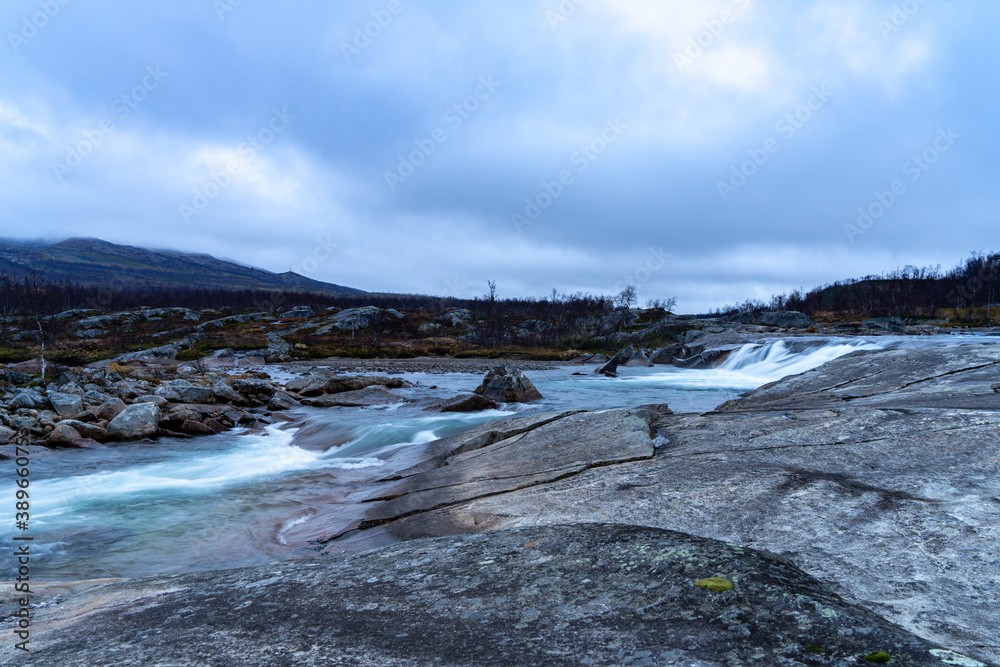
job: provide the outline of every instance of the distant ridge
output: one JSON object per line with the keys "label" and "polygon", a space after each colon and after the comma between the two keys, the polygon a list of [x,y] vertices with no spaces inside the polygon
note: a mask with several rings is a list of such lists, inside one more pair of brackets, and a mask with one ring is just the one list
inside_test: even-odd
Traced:
{"label": "distant ridge", "polygon": [[153,250],[115,244],[92,238],[73,238],[49,245],[0,239],[0,276],[16,278],[33,275],[51,282],[68,282],[87,286],[130,287],[179,287],[230,290],[252,290],[295,291],[322,294],[364,294],[362,290],[313,280],[292,272],[278,274],[218,259],[206,254],[192,254],[168,250]]}

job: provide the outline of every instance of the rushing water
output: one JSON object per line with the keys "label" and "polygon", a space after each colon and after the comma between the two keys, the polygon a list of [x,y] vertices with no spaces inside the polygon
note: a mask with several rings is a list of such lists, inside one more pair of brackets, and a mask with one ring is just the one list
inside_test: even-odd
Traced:
{"label": "rushing water", "polygon": [[[677,412],[702,412],[762,384],[805,371],[855,350],[997,342],[996,338],[944,336],[836,339],[798,338],[743,346],[716,369],[687,370],[672,367],[622,368],[618,379],[595,375],[593,366],[571,366],[526,373],[546,398],[542,401],[473,414],[427,412],[423,401],[376,408],[301,408],[293,425],[254,433],[240,431],[189,440],[164,439],[152,444],[123,444],[95,450],[60,451],[32,462],[32,578],[61,580],[158,574],[255,564],[311,552],[309,523],[329,513],[358,511],[354,503],[369,483],[414,463],[423,444],[491,420],[532,412],[568,409],[599,409],[666,403]],[[410,398],[446,398],[479,385],[479,375],[406,373],[401,376],[418,386],[397,391]],[[0,559],[8,567],[14,527],[10,521],[0,524]],[[13,506],[14,488],[11,484],[2,494]],[[5,479],[12,479],[12,461]]]}

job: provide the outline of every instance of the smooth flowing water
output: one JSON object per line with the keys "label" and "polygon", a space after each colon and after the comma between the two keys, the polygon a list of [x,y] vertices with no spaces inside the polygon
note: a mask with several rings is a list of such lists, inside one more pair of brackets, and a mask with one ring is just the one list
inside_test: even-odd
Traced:
{"label": "smooth flowing water", "polygon": [[[593,366],[571,366],[526,373],[546,398],[536,403],[471,414],[427,412],[422,401],[377,408],[302,408],[292,426],[270,427],[264,433],[235,432],[187,440],[164,439],[152,444],[120,444],[103,449],[60,451],[32,462],[32,577],[49,581],[159,574],[250,565],[314,552],[306,527],[329,513],[357,511],[356,501],[368,484],[419,461],[420,446],[437,438],[459,433],[474,425],[518,414],[565,409],[600,409],[667,403],[676,412],[703,412],[760,385],[816,367],[834,358],[859,350],[997,342],[996,338],[945,336],[940,337],[804,338],[777,340],[741,347],[716,369],[689,370],[667,367],[620,369],[620,378],[595,375]],[[397,391],[410,398],[449,397],[479,385],[480,375],[407,373],[401,376],[417,386]],[[9,564],[14,525],[11,520],[0,525],[0,563]],[[9,482],[2,493],[12,507],[15,489]],[[14,479],[11,461],[5,480]]]}

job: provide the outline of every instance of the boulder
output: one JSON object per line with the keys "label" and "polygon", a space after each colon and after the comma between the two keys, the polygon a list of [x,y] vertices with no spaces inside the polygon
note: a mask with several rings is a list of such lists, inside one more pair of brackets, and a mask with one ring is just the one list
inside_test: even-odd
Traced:
{"label": "boulder", "polygon": [[604,365],[597,369],[596,373],[607,375],[614,375],[617,371],[618,366],[626,364],[631,359],[635,352],[633,346],[630,345],[625,348],[616,354]]}
{"label": "boulder", "polygon": [[215,435],[216,431],[210,427],[198,421],[189,419],[182,423],[179,430],[183,433],[194,436],[204,436]]}
{"label": "boulder", "polygon": [[76,418],[83,410],[83,402],[81,396],[75,394],[59,392],[49,392],[48,397],[49,401],[58,415],[63,418]]}
{"label": "boulder", "polygon": [[512,403],[528,402],[544,398],[522,371],[510,364],[505,364],[495,368],[488,373],[479,387],[475,389],[474,393],[496,402]]}
{"label": "boulder", "polygon": [[120,398],[110,398],[99,406],[94,413],[98,419],[108,421],[112,420],[125,410],[127,406]]}
{"label": "boulder", "polygon": [[476,394],[464,394],[452,398],[427,409],[442,412],[474,412],[486,410],[496,409],[500,406],[492,400]]}
{"label": "boulder", "polygon": [[179,347],[175,345],[167,345],[125,354],[117,356],[113,361],[117,363],[128,363],[140,361],[162,361],[173,360],[180,351]]}
{"label": "boulder", "polygon": [[83,401],[87,404],[96,405],[100,405],[107,401],[109,397],[108,395],[102,392],[94,390],[87,390],[83,396]]}
{"label": "boulder", "polygon": [[166,408],[170,401],[166,397],[157,395],[138,396],[132,403],[151,403],[162,409]]}
{"label": "boulder", "polygon": [[215,402],[215,391],[210,387],[187,385],[189,386],[174,387],[175,391],[180,395],[180,402],[198,404]]}
{"label": "boulder", "polygon": [[803,313],[796,311],[781,311],[777,312],[762,312],[743,320],[746,323],[787,328],[807,328],[816,326],[816,322]]}
{"label": "boulder", "polygon": [[12,441],[16,434],[14,430],[5,426],[0,426],[0,445],[4,445]]}
{"label": "boulder", "polygon": [[81,439],[81,434],[69,425],[65,424],[58,424],[48,436],[48,443],[53,446],[72,446],[73,442]]}
{"label": "boulder", "polygon": [[259,398],[263,397],[268,400],[275,395],[275,388],[269,382],[260,379],[242,378],[238,378],[231,381],[231,386],[234,391],[245,396]]}
{"label": "boulder", "polygon": [[221,380],[214,383],[211,388],[217,402],[233,404],[241,404],[245,402],[245,398],[234,390],[227,384]]}
{"label": "boulder", "polygon": [[92,439],[98,441],[106,440],[108,436],[107,430],[99,426],[76,420],[63,420],[56,426],[57,430],[61,426],[67,426],[75,430],[84,438]]}
{"label": "boulder", "polygon": [[15,395],[8,404],[11,410],[24,408],[31,409],[41,409],[47,407],[48,403],[46,399],[39,393],[32,389],[17,389]]}
{"label": "boulder", "polygon": [[627,367],[650,367],[654,365],[644,351],[640,349],[634,353],[628,361],[624,365]]}
{"label": "boulder", "polygon": [[109,423],[107,431],[110,437],[121,440],[128,440],[139,439],[153,436],[158,432],[161,413],[160,408],[151,403],[137,403],[129,406]]}
{"label": "boulder", "polygon": [[267,405],[267,409],[273,411],[281,411],[288,410],[301,405],[302,404],[284,392],[277,391],[268,403]]}
{"label": "boulder", "polygon": [[316,316],[316,313],[311,308],[304,306],[298,306],[282,313],[282,317],[291,318],[312,318]]}
{"label": "boulder", "polygon": [[402,402],[406,400],[403,396],[394,393],[380,385],[373,385],[360,390],[343,392],[312,399],[304,399],[302,404],[313,407],[364,407],[393,404]]}
{"label": "boulder", "polygon": [[901,319],[897,317],[883,317],[879,318],[875,318],[863,321],[863,325],[867,328],[871,330],[899,333],[904,332],[906,327],[905,322]]}

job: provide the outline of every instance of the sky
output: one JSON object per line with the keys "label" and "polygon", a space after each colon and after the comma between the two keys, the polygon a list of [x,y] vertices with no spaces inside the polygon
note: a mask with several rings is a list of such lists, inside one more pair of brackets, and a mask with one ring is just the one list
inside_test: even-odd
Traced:
{"label": "sky", "polygon": [[293,270],[309,277],[368,290],[474,297],[494,279],[501,297],[583,292],[611,294],[635,284],[641,301],[676,297],[678,312],[693,312],[909,265],[950,267],[973,251],[1000,251],[996,213],[1000,189],[998,4],[941,0],[760,2],[751,0],[515,0],[355,1],[175,0],[150,4],[112,0],[5,0],[0,10],[0,236],[55,240],[82,235],[130,245],[205,253],[278,272]]}

